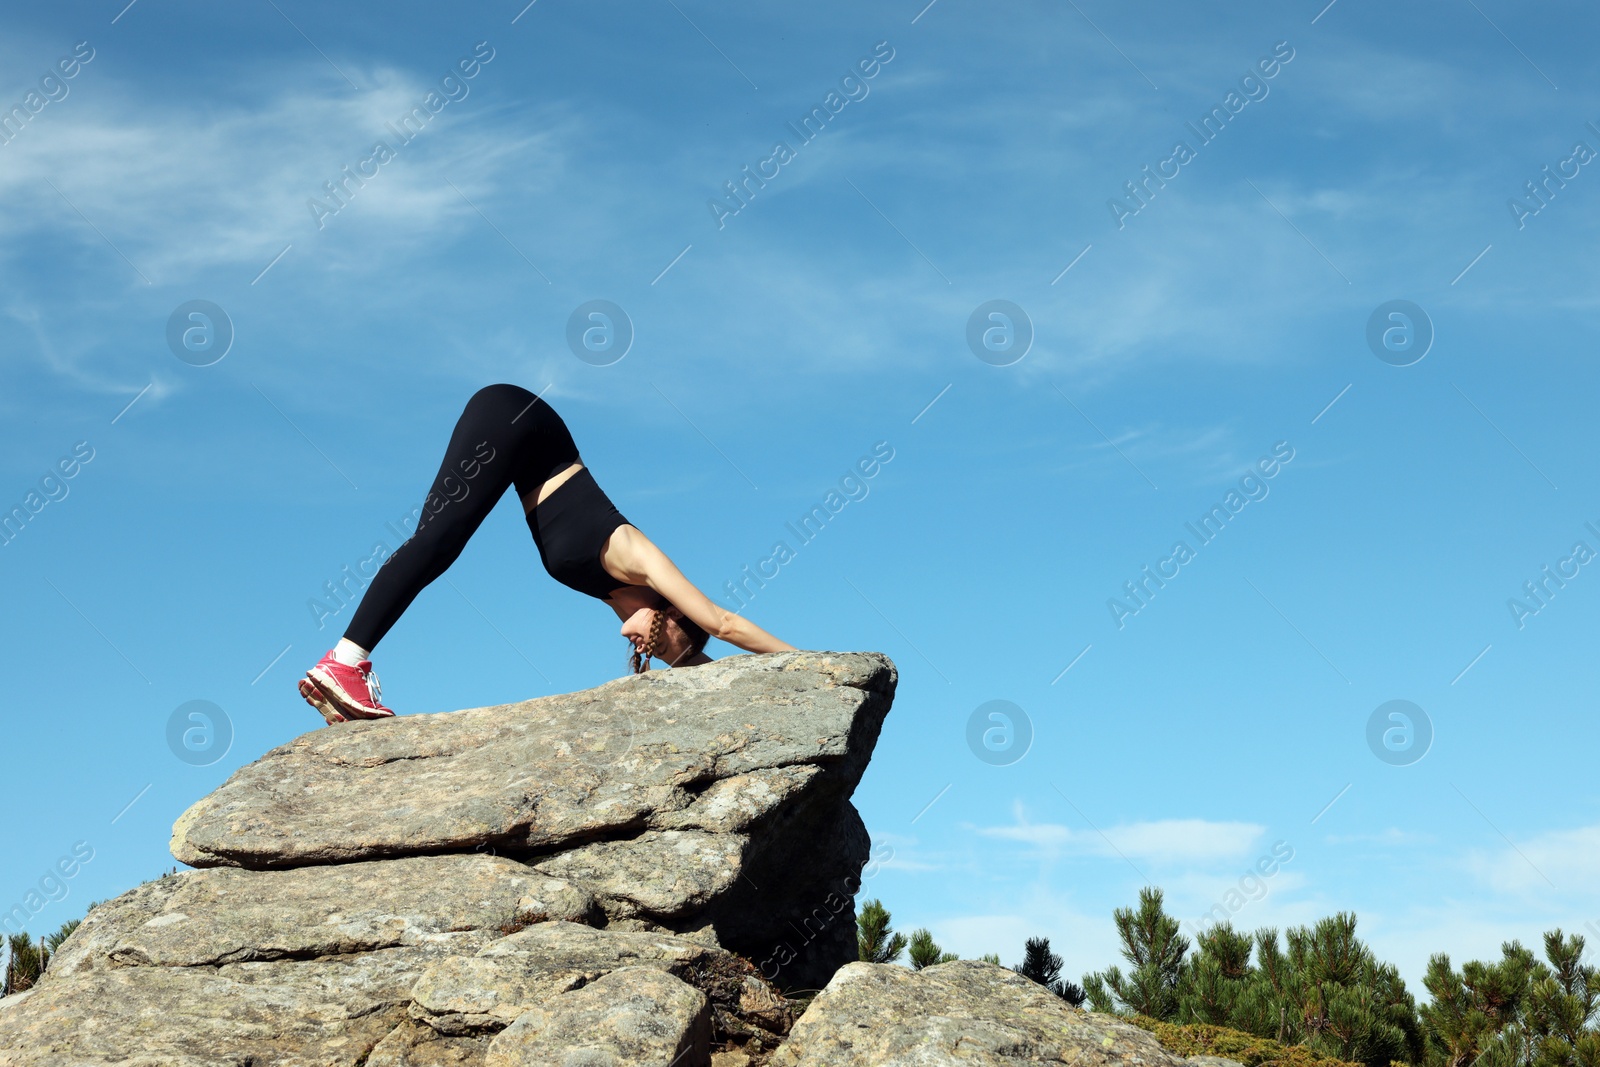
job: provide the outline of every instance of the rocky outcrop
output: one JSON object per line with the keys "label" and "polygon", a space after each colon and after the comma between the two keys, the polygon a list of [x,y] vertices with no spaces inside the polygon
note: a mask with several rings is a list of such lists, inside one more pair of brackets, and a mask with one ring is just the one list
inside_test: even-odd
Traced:
{"label": "rocky outcrop", "polygon": [[850,797],[869,759],[897,681],[893,665],[882,655],[791,653],[733,657],[691,669],[647,672],[586,691],[499,706],[344,724],[304,735],[242,768],[178,819],[172,837],[173,856],[195,867],[229,866],[266,871],[454,853],[491,852],[593,894],[607,925],[687,934],[771,965],[767,976],[787,985],[819,987],[852,954],[853,928],[847,916],[797,946],[791,928],[843,887],[850,896],[870,844]]}
{"label": "rocky outcrop", "polygon": [[896,685],[895,667],[880,654],[792,652],[749,656],[620,679],[588,691],[487,708],[339,724],[304,735],[243,767],[174,824],[172,854],[197,869],[153,881],[93,909],[32,991],[0,1000],[0,1064],[329,1065],[708,1063],[711,1043],[737,1041],[758,1056],[776,1044],[793,1019],[780,988],[819,988],[854,952],[853,897],[869,843],[850,797],[869,759]]}
{"label": "rocky outcrop", "polygon": [[[1076,1067],[1240,1067],[1209,1056],[1185,1061],[1127,1022],[1078,1010],[1037,984],[991,963],[961,960],[921,970],[855,962],[854,900],[869,841],[849,798],[868,761],[897,682],[893,665],[882,655],[793,652],[751,656],[619,680],[586,692],[458,712],[339,724],[298,738],[239,771],[177,820],[172,852],[196,869],[154,880],[94,908],[58,951],[35,988],[0,1000],[0,1067],[528,1067],[865,1067],[1072,1064]],[[824,986],[799,1018],[786,992]]]}

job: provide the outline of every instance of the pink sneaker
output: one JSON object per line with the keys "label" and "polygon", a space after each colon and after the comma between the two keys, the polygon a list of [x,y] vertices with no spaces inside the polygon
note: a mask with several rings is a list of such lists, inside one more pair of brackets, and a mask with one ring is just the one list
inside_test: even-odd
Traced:
{"label": "pink sneaker", "polygon": [[380,704],[381,688],[377,675],[371,671],[371,660],[362,660],[354,667],[338,662],[330,649],[299,683],[300,694],[331,724],[356,719],[371,719],[395,716],[395,711]]}

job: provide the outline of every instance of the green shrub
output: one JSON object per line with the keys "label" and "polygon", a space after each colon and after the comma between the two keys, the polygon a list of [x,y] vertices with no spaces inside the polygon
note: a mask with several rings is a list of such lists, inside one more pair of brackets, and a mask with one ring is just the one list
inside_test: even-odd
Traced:
{"label": "green shrub", "polygon": [[1153,1033],[1163,1047],[1179,1056],[1210,1055],[1235,1060],[1249,1067],[1362,1067],[1349,1061],[1318,1055],[1304,1046],[1282,1044],[1276,1041],[1218,1025],[1202,1023],[1176,1024],[1141,1015],[1121,1015],[1124,1020]]}

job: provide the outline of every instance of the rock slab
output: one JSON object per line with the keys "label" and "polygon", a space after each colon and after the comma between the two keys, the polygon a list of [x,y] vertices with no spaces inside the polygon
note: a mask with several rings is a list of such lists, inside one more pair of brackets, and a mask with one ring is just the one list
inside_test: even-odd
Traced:
{"label": "rock slab", "polygon": [[646,672],[583,691],[491,707],[347,723],[305,734],[244,767],[178,818],[170,845],[177,860],[198,868],[223,865],[267,869],[491,848],[516,858],[558,852],[592,842],[633,840],[646,830],[746,833],[777,809],[812,793],[848,798],[866,765],[898,680],[892,663],[880,654],[790,652],[732,657],[694,668]]}
{"label": "rock slab", "polygon": [[896,965],[853,963],[841,968],[796,1023],[787,1041],[769,1061],[770,1067],[882,1067],[914,1064],[918,1067],[1015,1067],[1019,1064],[1072,1064],[1076,1067],[1183,1067],[1185,1061],[1161,1047],[1153,1035],[1113,1017],[1076,1009],[1041,986],[1005,968],[982,961],[966,960],[932,966],[917,973]]}
{"label": "rock slab", "polygon": [[526,1011],[490,1042],[484,1067],[676,1067],[683,1063],[707,1064],[711,1032],[708,999],[699,991],[664,971],[649,967],[634,967],[613,971],[578,990],[553,998]]}

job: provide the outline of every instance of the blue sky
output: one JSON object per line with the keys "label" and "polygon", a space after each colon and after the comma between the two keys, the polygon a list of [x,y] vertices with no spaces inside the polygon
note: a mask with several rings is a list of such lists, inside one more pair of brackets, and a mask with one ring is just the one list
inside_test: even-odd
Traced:
{"label": "blue sky", "polygon": [[[38,507],[0,550],[12,805],[0,908],[19,903],[78,841],[94,852],[29,924],[43,932],[173,865],[165,846],[175,816],[245,762],[321,723],[292,685],[341,632],[348,607],[318,625],[308,602],[382,543],[421,500],[462,403],[494,380],[546,391],[617,505],[713,597],[785,539],[795,552],[744,610],[799,648],[885,651],[900,667],[900,692],[856,801],[886,859],[865,890],[957,952],[1019,958],[1024,937],[1047,933],[1074,975],[1115,961],[1111,912],[1154,883],[1191,925],[1221,902],[1237,926],[1296,925],[1342,909],[1415,986],[1430,952],[1482,958],[1551,927],[1600,934],[1600,809],[1593,784],[1600,533],[1593,427],[1597,177],[1576,145],[1600,151],[1593,11],[1567,3],[1112,5],[1100,0],[981,9],[961,1],[729,10],[701,4],[221,5],[144,0],[40,6],[9,15],[0,103],[27,111],[0,152],[1,504]],[[406,713],[481,706],[598,685],[626,669],[612,613],[546,577],[513,502],[503,501],[447,577],[428,588],[373,656],[389,704]],[[580,360],[565,339],[573,310],[596,299],[622,307],[635,338],[621,360]],[[214,763],[179,760],[166,739],[174,709],[198,699],[222,708],[232,736]],[[234,336],[223,358],[175,355],[167,321],[196,299],[220,306]],[[1433,739],[1386,762],[1368,744],[1368,720],[1392,699],[1420,707]],[[876,447],[894,454],[808,545],[786,531]],[[1021,307],[1034,337],[1025,354],[969,347],[968,319],[995,299]],[[994,699],[1023,709],[1032,745],[979,759],[967,723]],[[1421,309],[1388,325],[1434,335],[1425,355],[1368,346],[1368,319],[1396,299]],[[430,119],[403,142],[389,125],[421,105]],[[1278,844],[1293,855],[1257,881],[1249,871]],[[1204,542],[1187,528],[1216,507],[1221,531]],[[808,141],[793,129],[816,107],[830,117]],[[745,166],[769,177],[727,201]],[[367,166],[339,202],[323,186]]]}

